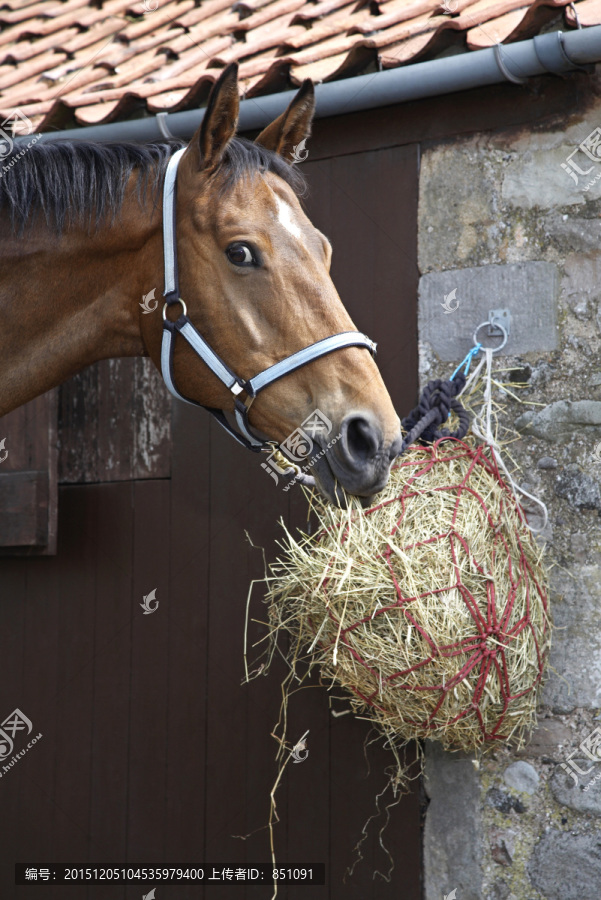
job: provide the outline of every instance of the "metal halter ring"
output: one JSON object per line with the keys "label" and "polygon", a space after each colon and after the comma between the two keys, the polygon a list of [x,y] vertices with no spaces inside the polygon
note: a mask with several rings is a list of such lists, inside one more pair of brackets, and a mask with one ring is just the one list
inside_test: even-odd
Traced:
{"label": "metal halter ring", "polygon": [[170,304],[166,303],[164,305],[162,315],[164,322],[166,319],[166,313],[168,306],[173,305],[173,303],[180,303],[182,307],[183,311],[183,315],[187,316],[187,308],[185,303],[182,298],[178,298],[179,299]]}
{"label": "metal halter ring", "polygon": [[506,346],[508,338],[508,334],[506,329],[500,323],[496,322],[494,324],[487,320],[479,325],[474,332],[473,338],[474,346],[481,342],[477,341],[477,336],[480,329],[487,325],[488,325],[492,328],[496,328],[502,333],[503,339],[502,343],[496,348],[482,348],[485,349],[491,349],[494,354]]}

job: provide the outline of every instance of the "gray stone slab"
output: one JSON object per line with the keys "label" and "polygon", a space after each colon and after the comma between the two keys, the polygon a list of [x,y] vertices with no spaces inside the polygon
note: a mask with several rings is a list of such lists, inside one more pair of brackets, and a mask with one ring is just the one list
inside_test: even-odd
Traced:
{"label": "gray stone slab", "polygon": [[564,443],[578,437],[591,441],[601,439],[601,401],[591,400],[561,400],[550,404],[542,409],[535,411],[530,410],[522,414],[515,422],[516,429],[522,433],[540,438],[553,443]]}
{"label": "gray stone slab", "polygon": [[[598,199],[601,194],[601,183],[594,180],[599,171],[599,165],[594,166],[582,152],[576,154],[581,160],[572,159],[583,171],[591,170],[587,176],[579,176],[577,185],[562,167],[576,148],[565,146],[551,149],[532,150],[518,154],[505,168],[501,194],[504,201],[514,206],[529,209],[555,209],[571,205],[580,205]],[[583,132],[586,136],[586,125]]]}
{"label": "gray stone slab", "polygon": [[482,830],[479,799],[480,795],[479,779],[470,757],[460,752],[445,752],[437,742],[427,741],[424,787],[430,800],[426,815],[424,834],[424,900],[438,900],[455,890],[460,900],[482,900],[482,870],[481,866]]}
{"label": "gray stone slab", "polygon": [[517,756],[524,756],[534,758],[546,757],[559,762],[564,760],[566,753],[573,749],[573,742],[574,736],[572,730],[560,720],[551,718],[541,718],[524,748],[516,753]]}
{"label": "gray stone slab", "polygon": [[577,509],[601,510],[601,491],[598,481],[590,475],[582,471],[578,465],[572,464],[567,466],[556,476],[555,489],[557,496],[568,501],[570,505]]}
{"label": "gray stone slab", "polygon": [[601,780],[601,765],[588,759],[579,759],[571,757],[578,766],[581,772],[589,773],[583,776],[574,774],[574,778],[558,765],[550,780],[550,784],[553,795],[557,802],[576,811],[599,817],[601,817]]}
{"label": "gray stone slab", "polygon": [[[544,218],[544,231],[550,235],[553,242],[561,248],[563,255],[568,251],[575,251],[581,253],[597,252],[601,246],[601,220],[594,218],[579,218],[571,214],[562,214],[554,210]],[[591,284],[590,279],[586,286],[587,290],[595,289],[596,284]],[[591,259],[588,266],[594,263]],[[585,270],[585,275],[590,275]]]}
{"label": "gray stone slab", "polygon": [[599,832],[595,829],[585,834],[577,834],[551,829],[545,832],[536,846],[527,866],[528,874],[532,884],[546,900],[598,900],[601,881],[601,848]]}
{"label": "gray stone slab", "polygon": [[[511,314],[511,334],[502,354],[516,355],[532,351],[549,351],[558,348],[557,308],[559,289],[558,269],[554,264],[538,261],[514,264],[485,266],[430,273],[421,276],[419,288],[418,323],[420,340],[429,343],[440,360],[447,362],[460,361],[473,345],[472,336],[477,326],[488,319],[489,310],[507,307]],[[477,337],[485,343],[487,329],[481,329]],[[489,338],[490,346],[497,346],[498,339]]]}
{"label": "gray stone slab", "polygon": [[543,689],[542,702],[556,712],[565,713],[577,707],[596,709],[601,708],[601,636],[599,632],[599,621],[601,614],[601,567],[594,565],[581,565],[570,573],[558,565],[550,571],[552,602],[551,608],[555,626],[548,668],[548,678]]}

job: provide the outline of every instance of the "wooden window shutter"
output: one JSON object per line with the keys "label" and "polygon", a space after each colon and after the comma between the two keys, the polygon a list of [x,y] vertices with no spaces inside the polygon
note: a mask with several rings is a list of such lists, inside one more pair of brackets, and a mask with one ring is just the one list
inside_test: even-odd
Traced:
{"label": "wooden window shutter", "polygon": [[0,419],[0,555],[52,555],[56,553],[57,488],[57,406],[58,390],[54,389]]}

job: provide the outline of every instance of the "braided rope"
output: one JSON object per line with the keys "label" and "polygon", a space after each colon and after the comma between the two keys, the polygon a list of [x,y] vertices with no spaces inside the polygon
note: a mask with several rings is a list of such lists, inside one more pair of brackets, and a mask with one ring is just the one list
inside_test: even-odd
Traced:
{"label": "braided rope", "polygon": [[[399,455],[403,454],[409,446],[419,439],[424,443],[432,443],[443,438],[453,438],[461,440],[467,433],[470,423],[470,417],[457,398],[465,386],[467,376],[462,372],[457,372],[454,378],[447,380],[437,379],[430,381],[423,391],[418,404],[402,421],[402,427],[408,433],[403,441]],[[439,427],[447,421],[452,410],[459,418],[459,427],[454,431]]]}

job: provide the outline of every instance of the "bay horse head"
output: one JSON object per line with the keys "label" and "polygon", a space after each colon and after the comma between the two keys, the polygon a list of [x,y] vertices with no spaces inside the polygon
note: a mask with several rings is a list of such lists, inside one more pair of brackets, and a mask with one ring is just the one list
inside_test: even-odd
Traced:
{"label": "bay horse head", "polygon": [[[307,80],[287,109],[251,143],[235,138],[240,106],[236,65],[228,66],[214,87],[201,125],[177,163],[177,190],[173,230],[180,284],[171,291],[173,305],[181,304],[187,315],[180,319],[237,375],[249,394],[245,408],[198,357],[192,344],[173,338],[172,378],[161,355],[161,337],[154,318],[141,315],[142,336],[148,351],[174,393],[216,410],[231,410],[234,400],[251,430],[279,443],[291,437],[311,416],[322,427],[312,434],[320,449],[312,469],[318,486],[330,500],[342,500],[337,484],[356,496],[369,497],[383,487],[400,444],[400,424],[375,362],[365,346],[348,346],[358,334],[335,289],[329,273],[332,250],[329,242],[311,223],[298,200],[302,180],[291,164],[296,147],[309,136],[315,106],[313,85]],[[257,397],[248,386],[256,375],[330,336],[347,334],[345,345],[268,384]]]}
{"label": "bay horse head", "polygon": [[[312,469],[318,488],[333,501],[345,502],[340,488],[366,499],[386,485],[391,461],[400,450],[400,423],[364,336],[358,334],[330,278],[331,247],[327,239],[311,224],[299,201],[304,181],[292,163],[295,148],[309,136],[314,109],[314,86],[306,81],[287,109],[252,142],[236,138],[239,102],[236,65],[226,68],[213,88],[201,126],[188,145],[47,141],[15,152],[1,162],[0,195],[0,416],[55,386],[98,359],[149,355],[165,375],[165,356],[169,357],[167,384],[187,399],[216,411],[243,412],[244,425],[255,434],[281,444],[315,414],[330,425],[329,434],[314,433],[318,449]],[[166,322],[140,301],[159,287],[166,272],[163,229],[169,209],[157,201],[156,190],[164,183],[165,195],[175,170],[172,244],[178,251],[179,290],[167,299]],[[197,334],[196,344],[205,343],[237,380],[229,390],[184,338]],[[319,355],[312,346],[338,335],[327,355]],[[256,379],[274,366],[280,375],[258,387]],[[310,357],[300,368],[291,365],[307,347]],[[165,353],[166,334],[174,336]]]}

